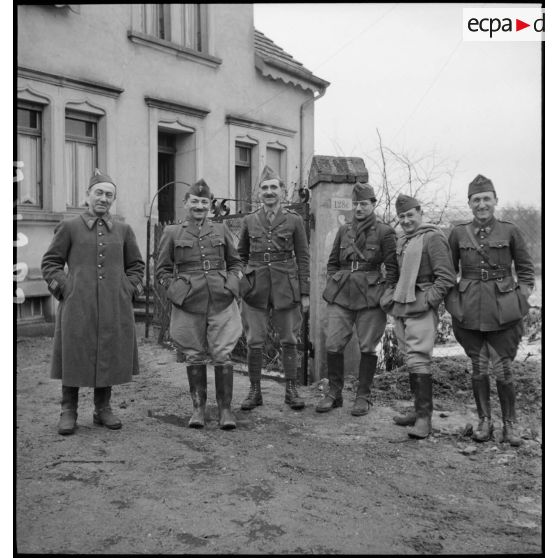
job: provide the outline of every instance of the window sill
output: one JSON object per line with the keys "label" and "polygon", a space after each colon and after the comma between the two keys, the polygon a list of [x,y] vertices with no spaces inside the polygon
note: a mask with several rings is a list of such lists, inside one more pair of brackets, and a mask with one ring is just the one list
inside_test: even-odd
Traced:
{"label": "window sill", "polygon": [[222,63],[221,59],[210,55],[206,53],[199,52],[182,46],[172,42],[163,40],[146,34],[135,31],[128,31],[128,37],[131,42],[156,49],[165,52],[174,54],[177,56],[216,68]]}

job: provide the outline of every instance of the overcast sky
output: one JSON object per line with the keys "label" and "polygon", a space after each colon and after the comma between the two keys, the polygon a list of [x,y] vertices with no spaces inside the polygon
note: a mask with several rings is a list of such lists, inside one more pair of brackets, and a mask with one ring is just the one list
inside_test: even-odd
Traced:
{"label": "overcast sky", "polygon": [[255,26],[315,74],[331,83],[324,96],[315,103],[315,154],[362,157],[370,171],[378,144],[376,127],[381,133],[384,144],[402,153],[419,156],[435,149],[440,158],[459,163],[453,183],[454,199],[466,200],[467,184],[479,173],[493,179],[501,205],[519,203],[541,206],[541,44],[537,42],[462,42],[462,8],[483,4],[397,4],[393,3],[333,4],[255,4]]}

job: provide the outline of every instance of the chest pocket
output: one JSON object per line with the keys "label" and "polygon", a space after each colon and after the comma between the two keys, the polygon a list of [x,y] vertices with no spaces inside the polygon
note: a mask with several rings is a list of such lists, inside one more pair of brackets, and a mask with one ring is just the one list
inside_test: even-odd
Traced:
{"label": "chest pocket", "polygon": [[217,256],[224,259],[224,251],[225,245],[224,238],[219,236],[214,236],[210,238],[210,243],[212,248],[211,253],[213,256]]}
{"label": "chest pocket", "polygon": [[180,239],[175,241],[174,246],[174,257],[175,263],[179,263],[194,259],[193,254],[194,239]]}
{"label": "chest pocket", "polygon": [[460,240],[459,245],[461,264],[463,266],[476,266],[480,265],[481,257],[473,245],[470,240]]}
{"label": "chest pocket", "polygon": [[377,243],[376,238],[372,240],[366,240],[366,250],[365,254],[368,261],[372,263],[379,262],[382,260],[382,253],[381,246]]}
{"label": "chest pocket", "polygon": [[280,230],[275,233],[272,237],[275,242],[276,246],[279,250],[283,250],[288,251],[293,249],[293,245],[292,234],[289,230]]}
{"label": "chest pocket", "polygon": [[489,256],[492,263],[506,266],[510,266],[512,261],[511,257],[510,246],[509,240],[505,239],[505,240],[488,240]]}

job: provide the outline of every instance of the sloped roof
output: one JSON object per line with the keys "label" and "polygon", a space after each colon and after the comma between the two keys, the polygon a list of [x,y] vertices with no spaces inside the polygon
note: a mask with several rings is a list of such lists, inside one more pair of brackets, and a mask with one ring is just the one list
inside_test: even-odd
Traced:
{"label": "sloped roof", "polygon": [[288,53],[261,32],[255,29],[254,38],[256,61],[256,67],[264,76],[273,79],[278,79],[306,89],[309,89],[323,93],[330,83],[316,76]]}

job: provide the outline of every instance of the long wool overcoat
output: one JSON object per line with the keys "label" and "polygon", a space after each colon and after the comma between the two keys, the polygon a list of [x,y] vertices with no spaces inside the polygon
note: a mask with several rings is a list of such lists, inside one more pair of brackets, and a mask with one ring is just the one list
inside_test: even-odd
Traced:
{"label": "long wool overcoat", "polygon": [[109,214],[102,218],[86,213],[72,219],[63,221],[56,226],[53,240],[42,260],[41,271],[50,291],[60,302],[57,310],[51,368],[51,378],[62,379],[63,385],[82,387],[104,387],[128,382],[139,371],[132,299],[135,293],[141,294],[144,265],[133,231],[129,225],[112,219]]}

